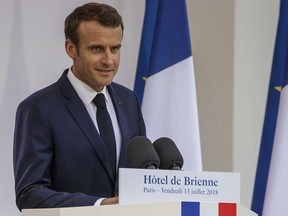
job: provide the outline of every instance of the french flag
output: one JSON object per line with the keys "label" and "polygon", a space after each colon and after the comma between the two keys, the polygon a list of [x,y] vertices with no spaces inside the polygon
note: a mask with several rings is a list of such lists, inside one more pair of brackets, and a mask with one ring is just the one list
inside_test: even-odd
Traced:
{"label": "french flag", "polygon": [[134,90],[142,104],[142,110],[147,129],[147,136],[153,141],[160,137],[169,137],[175,142],[181,153],[184,159],[183,170],[189,170],[202,171],[202,163],[196,94],[193,62],[190,39],[187,13],[185,0],[147,0],[138,63]]}
{"label": "french flag", "polygon": [[199,216],[203,215],[216,216],[237,216],[238,209],[237,208],[237,204],[235,203],[212,203],[214,202],[209,203],[201,202],[203,203],[197,202],[182,202],[181,205],[181,216]]}
{"label": "french flag", "polygon": [[272,67],[269,88],[266,111],[259,156],[252,205],[252,210],[256,212],[260,216],[288,215],[287,201],[288,187],[288,171],[287,167],[288,157],[288,102],[288,0],[280,0],[280,13]]}

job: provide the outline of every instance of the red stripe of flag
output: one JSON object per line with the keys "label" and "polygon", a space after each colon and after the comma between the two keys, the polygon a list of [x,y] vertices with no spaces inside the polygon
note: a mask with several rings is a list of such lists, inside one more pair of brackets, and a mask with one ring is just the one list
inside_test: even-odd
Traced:
{"label": "red stripe of flag", "polygon": [[236,203],[219,203],[218,210],[218,215],[221,216],[237,216],[237,208]]}

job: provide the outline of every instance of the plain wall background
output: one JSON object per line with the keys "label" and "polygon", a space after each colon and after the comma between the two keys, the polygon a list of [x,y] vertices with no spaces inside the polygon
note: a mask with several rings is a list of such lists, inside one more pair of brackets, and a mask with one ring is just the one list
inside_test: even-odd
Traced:
{"label": "plain wall background", "polygon": [[[250,207],[266,102],[279,8],[279,0],[187,0],[194,62],[202,147],[203,163],[204,171],[233,171],[240,172],[242,177],[242,202],[244,206]],[[37,0],[1,0],[0,5],[0,34],[1,41],[0,60],[0,205],[3,215],[16,216],[20,214],[15,205],[14,199],[14,183],[12,167],[12,146],[15,112],[20,101],[31,93],[55,81],[61,74],[63,70],[71,65],[71,61],[66,55],[64,49],[63,23],[66,16],[77,6],[88,1],[72,0],[68,1],[60,0],[41,1]],[[144,12],[145,0],[107,0],[102,1],[115,6],[123,16],[125,24],[125,33],[123,45],[121,66],[116,80],[133,89],[136,66]]]}

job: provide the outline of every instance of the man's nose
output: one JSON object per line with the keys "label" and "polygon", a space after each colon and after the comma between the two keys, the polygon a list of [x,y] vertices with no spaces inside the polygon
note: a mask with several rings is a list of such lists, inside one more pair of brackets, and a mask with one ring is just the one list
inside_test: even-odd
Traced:
{"label": "man's nose", "polygon": [[103,54],[102,63],[109,65],[113,64],[113,56],[110,50],[106,50]]}

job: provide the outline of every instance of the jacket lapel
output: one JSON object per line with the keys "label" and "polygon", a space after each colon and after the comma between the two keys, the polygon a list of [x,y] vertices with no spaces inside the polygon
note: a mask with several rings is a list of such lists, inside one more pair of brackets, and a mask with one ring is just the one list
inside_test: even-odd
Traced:
{"label": "jacket lapel", "polygon": [[105,146],[101,139],[97,130],[91,119],[91,118],[86,109],[83,103],[74,89],[69,81],[66,76],[67,72],[66,70],[58,81],[59,86],[64,96],[68,99],[66,105],[67,108],[79,126],[79,127],[85,135],[96,152],[102,163],[109,175],[112,181],[114,182],[114,178]]}
{"label": "jacket lapel", "polygon": [[128,126],[126,114],[125,109],[125,97],[122,97],[120,93],[115,91],[115,90],[113,87],[113,85],[109,85],[108,88],[109,94],[110,92],[111,97],[115,110],[117,118],[121,133],[122,138],[121,142],[120,159],[119,157],[118,167],[125,167],[125,166],[127,162],[127,152],[126,150],[127,146],[127,142],[129,139]]}

